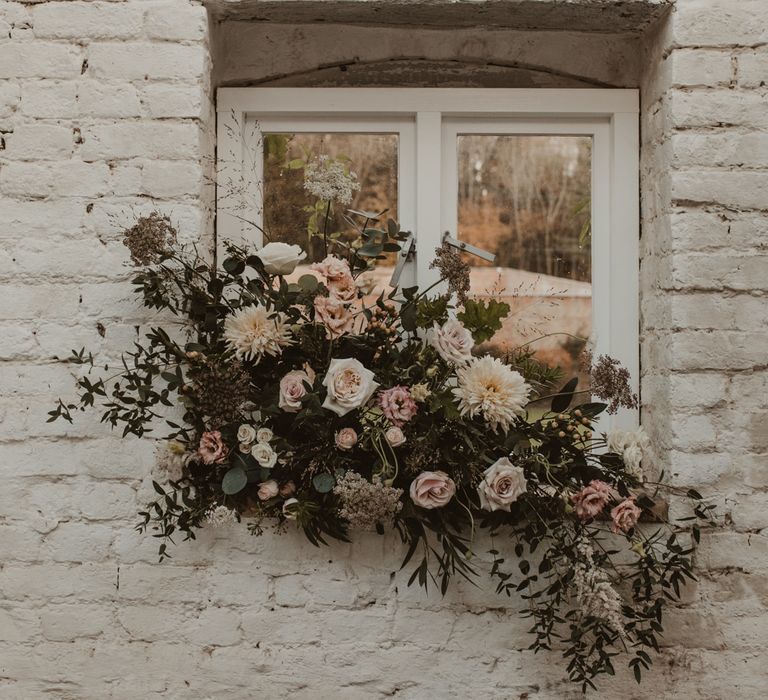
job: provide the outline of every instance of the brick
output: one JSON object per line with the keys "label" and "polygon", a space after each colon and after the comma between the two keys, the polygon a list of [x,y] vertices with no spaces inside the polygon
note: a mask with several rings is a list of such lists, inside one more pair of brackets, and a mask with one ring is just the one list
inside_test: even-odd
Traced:
{"label": "brick", "polygon": [[186,159],[190,152],[195,153],[199,142],[199,129],[194,123],[170,123],[162,121],[148,121],[94,126],[83,129],[84,142],[80,152],[85,160],[134,158]]}
{"label": "brick", "polygon": [[763,275],[768,255],[738,255],[734,253],[713,252],[676,256],[672,264],[672,286],[676,288],[690,289],[719,290],[727,289],[731,290],[754,291],[768,288],[768,282]]}
{"label": "brick", "polygon": [[165,40],[200,40],[207,34],[208,21],[204,6],[198,5],[181,5],[177,2],[166,2],[162,4],[150,7],[146,12],[145,21],[146,33],[150,38]]}
{"label": "brick", "polygon": [[203,78],[206,62],[206,55],[203,46],[187,46],[168,43],[130,43],[104,43],[91,45],[88,50],[89,74],[95,78],[136,80],[151,79],[176,79],[194,81]]}
{"label": "brick", "polygon": [[11,78],[15,79],[32,77],[51,78],[71,78],[80,74],[82,58],[79,48],[65,44],[38,42],[25,42],[7,41],[0,43],[0,78]]}
{"label": "brick", "polygon": [[80,84],[78,88],[78,101],[81,114],[91,117],[106,117],[117,118],[136,117],[141,115],[141,107],[137,89],[129,83],[105,83],[95,80],[89,80]]}
{"label": "brick", "polygon": [[714,134],[709,133],[705,134],[686,133],[676,134],[672,140],[672,145],[674,156],[674,164],[679,167],[702,166],[709,167],[716,166],[768,168],[768,134],[760,132],[744,133],[726,132]]}
{"label": "brick", "polygon": [[21,90],[17,83],[10,81],[2,81],[0,84],[0,118],[8,117],[16,111],[20,102]]}
{"label": "brick", "polygon": [[202,171],[199,163],[186,161],[149,161],[143,166],[142,179],[144,192],[153,197],[168,198],[199,194],[202,183]]}
{"label": "brick", "polygon": [[738,81],[740,86],[753,88],[760,87],[764,87],[768,82],[768,51],[764,48],[760,50],[746,52],[738,54]]}
{"label": "brick", "polygon": [[202,116],[204,95],[202,89],[195,85],[179,85],[160,83],[153,85],[149,85],[145,88],[143,100],[152,118],[196,118]]}
{"label": "brick", "polygon": [[121,38],[125,39],[135,37],[141,33],[143,24],[143,13],[141,4],[132,3],[94,2],[47,2],[34,8],[33,12],[34,30],[36,38],[67,39],[80,39],[84,37],[99,39]]}
{"label": "brick", "polygon": [[112,616],[105,607],[89,605],[59,605],[50,607],[41,613],[41,629],[43,637],[52,641],[69,641],[83,637],[98,637],[112,627]]}
{"label": "brick", "polygon": [[16,128],[13,133],[6,137],[6,146],[5,157],[16,160],[37,160],[62,159],[67,158],[72,154],[74,143],[72,128],[46,124],[26,124]]}
{"label": "brick", "polygon": [[768,187],[768,172],[686,170],[672,173],[672,193],[673,199],[684,202],[717,203],[722,205],[746,209],[764,209],[768,208],[764,193]]}
{"label": "brick", "polygon": [[749,45],[768,42],[768,17],[764,0],[702,0],[685,0],[676,5],[676,11],[672,15],[674,41],[680,45],[704,45],[708,46]]}
{"label": "brick", "polygon": [[76,81],[45,80],[25,81],[22,85],[21,109],[25,115],[38,118],[48,118],[52,116],[59,118],[69,118],[78,116],[79,110]]}
{"label": "brick", "polygon": [[696,86],[711,87],[729,84],[732,78],[732,68],[730,51],[719,51],[692,49],[678,49],[672,53],[669,59],[672,67],[672,87],[689,87]]}
{"label": "brick", "polygon": [[672,126],[680,128],[703,127],[723,127],[740,126],[761,129],[768,128],[768,113],[764,108],[764,97],[754,91],[742,90],[713,89],[684,92],[673,90],[669,94],[670,117]]}

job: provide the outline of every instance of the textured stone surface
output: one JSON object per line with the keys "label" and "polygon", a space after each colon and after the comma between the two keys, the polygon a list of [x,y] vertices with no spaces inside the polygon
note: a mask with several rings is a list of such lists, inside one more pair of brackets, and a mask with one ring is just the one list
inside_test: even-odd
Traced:
{"label": "textured stone surface", "polygon": [[[89,346],[102,358],[112,357],[135,336],[134,324],[145,320],[130,293],[118,230],[136,214],[160,207],[194,238],[210,234],[210,209],[202,185],[210,164],[212,134],[209,43],[205,9],[195,0],[127,0],[123,2],[1,2],[0,10],[0,433],[0,698],[9,700],[135,698],[428,698],[473,697],[554,700],[581,696],[563,682],[560,658],[530,654],[519,601],[460,584],[443,597],[406,587],[397,539],[365,535],[352,544],[316,550],[297,533],[253,539],[241,527],[209,532],[175,550],[172,562],[155,564],[155,543],[132,532],[133,512],[148,497],[154,446],[148,441],[121,441],[89,414],[74,426],[44,423],[53,395],[69,395],[76,370],[57,360],[73,347]],[[638,85],[642,86],[642,279],[643,421],[663,465],[677,482],[712,494],[725,513],[726,527],[704,537],[698,554],[699,580],[672,616],[661,660],[640,688],[622,669],[593,698],[762,699],[768,684],[764,650],[768,642],[767,391],[765,273],[768,255],[766,36],[768,5],[762,0],[681,0],[665,22],[646,30],[662,3],[579,1],[571,2],[346,2],[306,3],[285,1],[250,3],[272,22],[231,24],[232,52],[215,51],[219,73],[234,81],[284,80],[284,84],[428,84],[449,67],[451,84]],[[361,23],[441,22],[447,27],[496,24],[494,31],[380,27],[368,30],[308,25],[319,13],[349,20]],[[346,82],[337,65],[357,56],[375,61],[350,64],[355,82]],[[248,3],[219,1],[233,15]],[[491,544],[481,540],[476,547],[481,565]]]}
{"label": "textured stone surface", "polygon": [[665,14],[672,5],[668,0],[553,0],[204,0],[215,18],[278,23],[298,23],[327,22],[364,25],[431,25],[451,29],[458,27],[500,27],[543,30],[564,30],[603,32],[610,31],[639,33],[651,23]]}

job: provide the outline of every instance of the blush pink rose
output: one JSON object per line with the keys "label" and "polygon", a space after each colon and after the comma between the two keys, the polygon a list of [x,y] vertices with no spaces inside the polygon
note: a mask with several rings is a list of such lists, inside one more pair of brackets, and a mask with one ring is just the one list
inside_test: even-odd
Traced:
{"label": "blush pink rose", "polygon": [[617,534],[620,532],[625,533],[629,532],[637,523],[642,511],[635,503],[635,497],[631,497],[626,499],[612,509],[610,513],[612,520],[612,531]]}
{"label": "blush pink rose", "polygon": [[301,407],[301,399],[307,394],[306,385],[312,385],[315,379],[315,372],[306,364],[304,370],[294,370],[289,372],[280,380],[279,387],[279,407],[284,411],[294,413],[299,411]]}
{"label": "blush pink rose", "polygon": [[220,431],[210,431],[202,433],[198,449],[199,454],[202,460],[206,464],[215,464],[224,462],[229,452],[229,450],[223,441]]}
{"label": "blush pink rose", "polygon": [[396,386],[390,389],[380,391],[378,397],[379,403],[386,418],[395,426],[400,427],[414,416],[417,412],[418,408],[416,403],[411,396],[407,387],[401,386]]}
{"label": "blush pink rose", "polygon": [[334,282],[346,278],[351,278],[351,272],[347,261],[332,255],[328,255],[323,261],[311,265],[311,269],[319,273],[329,282]]}
{"label": "blush pink rose", "polygon": [[328,286],[330,297],[343,303],[350,303],[354,301],[358,298],[358,289],[354,279],[351,275],[337,280],[329,281]]}
{"label": "blush pink rose", "polygon": [[287,498],[294,495],[296,492],[296,484],[292,480],[285,483],[279,487],[279,495],[284,498]]}
{"label": "blush pink rose", "polygon": [[410,498],[416,505],[426,509],[431,509],[443,507],[452,499],[456,491],[455,482],[443,471],[424,471],[410,484]]}
{"label": "blush pink rose", "polygon": [[319,296],[314,298],[314,306],[316,318],[325,326],[328,338],[332,339],[341,337],[344,334],[352,331],[354,322],[354,316],[348,307],[343,303],[333,298]]}
{"label": "blush pink rose", "polygon": [[273,480],[268,480],[260,484],[258,490],[258,498],[263,501],[276,497],[279,493],[279,489],[277,481]]}
{"label": "blush pink rose", "polygon": [[358,437],[356,431],[350,427],[344,427],[335,434],[335,443],[338,448],[344,450],[351,450],[358,441]]}
{"label": "blush pink rose", "polygon": [[582,520],[589,520],[594,518],[600,514],[613,495],[613,490],[608,484],[600,480],[593,480],[586,486],[571,497],[576,515]]}

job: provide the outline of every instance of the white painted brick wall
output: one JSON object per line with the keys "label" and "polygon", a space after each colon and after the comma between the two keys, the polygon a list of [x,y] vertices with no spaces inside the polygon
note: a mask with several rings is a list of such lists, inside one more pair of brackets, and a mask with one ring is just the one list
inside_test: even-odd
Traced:
{"label": "white painted brick wall", "polygon": [[[155,207],[171,213],[184,232],[201,237],[210,231],[210,210],[201,187],[210,164],[211,117],[207,18],[197,0],[51,1],[0,2],[0,387],[0,698],[299,698],[468,697],[553,699],[579,696],[560,683],[560,660],[526,652],[528,624],[513,613],[522,604],[460,583],[443,598],[407,588],[398,569],[402,550],[395,538],[364,535],[351,544],[316,550],[297,533],[253,539],[241,528],[203,534],[198,542],[179,546],[171,563],[155,564],[155,543],[131,531],[135,510],[147,496],[154,451],[149,441],[119,441],[90,414],[73,426],[44,423],[53,396],[70,392],[76,369],[56,360],[82,344],[110,358],[129,343],[142,316],[129,290],[118,226]],[[647,57],[639,62],[617,37],[593,37],[594,53],[568,62],[580,39],[568,32],[560,65],[605,82],[643,67],[643,415],[661,464],[680,482],[713,493],[726,512],[729,527],[704,539],[699,555],[701,581],[687,592],[688,604],[673,614],[662,661],[640,689],[623,673],[606,683],[601,698],[764,698],[768,680],[763,652],[768,641],[768,499],[766,492],[768,382],[766,338],[768,276],[767,5],[764,0],[679,0],[669,20],[646,37]],[[472,58],[485,52],[557,66],[556,35],[547,35],[547,44],[522,43],[523,33],[464,31]],[[279,39],[259,47],[265,75],[308,65],[309,56],[279,40],[286,31],[258,28],[257,35]],[[357,49],[379,59],[396,50],[397,30],[383,31],[392,47],[368,41],[378,28],[349,34]],[[409,32],[432,58],[452,54],[446,32]],[[313,35],[318,41],[339,34],[324,28]],[[608,65],[620,49],[628,55]],[[478,543],[481,560],[489,543]]]}

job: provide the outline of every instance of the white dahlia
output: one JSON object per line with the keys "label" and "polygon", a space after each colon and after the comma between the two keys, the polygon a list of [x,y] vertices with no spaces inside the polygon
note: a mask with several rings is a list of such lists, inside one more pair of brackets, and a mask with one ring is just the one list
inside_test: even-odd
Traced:
{"label": "white dahlia", "polygon": [[240,309],[226,319],[225,324],[224,336],[228,344],[235,352],[237,357],[241,359],[252,360],[257,364],[265,355],[276,356],[282,353],[283,348],[293,343],[285,315],[281,313],[271,313],[261,306],[249,306]]}
{"label": "white dahlia", "polygon": [[524,407],[527,403],[531,388],[520,374],[496,358],[488,356],[473,359],[473,361],[457,370],[458,386],[453,392],[458,403],[461,414],[474,417],[480,413],[495,433],[499,426],[506,433],[515,417],[524,413]]}

